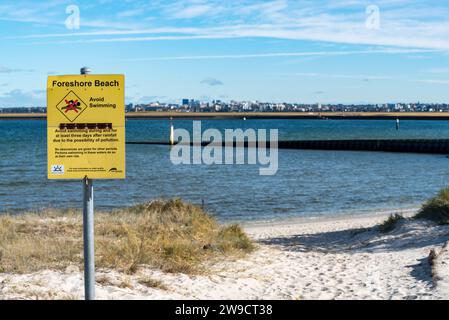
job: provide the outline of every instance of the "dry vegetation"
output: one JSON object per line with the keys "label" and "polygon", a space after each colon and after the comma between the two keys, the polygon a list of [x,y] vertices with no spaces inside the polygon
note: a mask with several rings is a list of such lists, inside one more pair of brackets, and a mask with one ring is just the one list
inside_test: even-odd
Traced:
{"label": "dry vegetation", "polygon": [[[176,272],[193,273],[201,271],[201,263],[212,258],[240,255],[250,252],[254,249],[253,244],[238,225],[220,227],[214,219],[198,207],[178,200],[161,201],[157,200],[152,202],[109,213],[96,213],[95,219],[96,243],[96,266],[102,268],[110,268],[133,274],[141,265],[147,265],[168,272]],[[0,272],[27,273],[45,269],[63,269],[70,265],[77,265],[82,269],[82,220],[80,212],[70,211],[48,211],[17,216],[0,216]]]}

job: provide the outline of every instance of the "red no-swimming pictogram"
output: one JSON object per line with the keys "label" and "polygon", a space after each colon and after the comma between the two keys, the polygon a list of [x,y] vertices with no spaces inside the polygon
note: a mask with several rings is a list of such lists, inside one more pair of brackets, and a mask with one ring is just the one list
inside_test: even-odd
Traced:
{"label": "red no-swimming pictogram", "polygon": [[71,122],[74,122],[87,108],[87,106],[79,96],[72,91],[66,94],[56,106],[56,107],[61,113],[61,114]]}
{"label": "red no-swimming pictogram", "polygon": [[74,100],[67,101],[69,100],[65,100],[65,102],[67,105],[68,106],[61,108],[64,109],[65,109],[65,113],[66,113],[71,110],[76,111],[74,112],[78,113],[78,110],[82,108],[78,108],[79,104],[78,100],[72,101]]}

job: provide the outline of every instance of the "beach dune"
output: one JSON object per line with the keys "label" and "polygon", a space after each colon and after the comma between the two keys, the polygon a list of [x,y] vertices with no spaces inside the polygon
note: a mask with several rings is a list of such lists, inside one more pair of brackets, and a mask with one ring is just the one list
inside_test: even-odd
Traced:
{"label": "beach dune", "polygon": [[[245,224],[244,228],[257,244],[257,250],[247,256],[223,262],[207,262],[205,272],[193,275],[170,273],[143,267],[136,274],[128,275],[116,271],[104,269],[97,272],[97,298],[106,299],[306,299],[449,299],[449,254],[445,245],[449,238],[449,227],[420,220],[406,219],[399,221],[395,229],[385,233],[380,232],[378,226],[389,216],[388,214],[371,215],[316,219],[298,219],[276,223],[264,222]],[[0,298],[5,299],[83,299],[83,273],[76,267],[69,267],[64,271],[47,270],[24,275],[0,274]],[[433,248],[436,258],[429,261],[429,254]]]}

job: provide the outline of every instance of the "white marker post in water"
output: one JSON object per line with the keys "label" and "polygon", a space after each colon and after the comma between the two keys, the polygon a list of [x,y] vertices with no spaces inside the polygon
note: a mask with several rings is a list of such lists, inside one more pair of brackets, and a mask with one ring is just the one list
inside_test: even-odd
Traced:
{"label": "white marker post in water", "polygon": [[170,145],[174,145],[175,141],[174,136],[174,130],[173,119],[174,118],[170,117],[170,132],[169,141]]}

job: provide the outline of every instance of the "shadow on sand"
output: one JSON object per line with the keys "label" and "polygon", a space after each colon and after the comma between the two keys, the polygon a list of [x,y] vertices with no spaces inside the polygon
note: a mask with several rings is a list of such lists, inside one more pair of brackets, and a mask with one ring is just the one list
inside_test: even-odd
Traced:
{"label": "shadow on sand", "polygon": [[[409,220],[405,220],[398,223],[397,227],[391,232],[383,234],[379,231],[378,226],[370,228],[353,229],[338,231],[324,232],[313,234],[302,234],[291,236],[271,238],[258,241],[263,244],[276,246],[283,250],[299,252],[342,253],[352,254],[357,253],[398,252],[402,250],[422,248],[432,246],[441,246],[449,240],[449,226],[439,226],[425,221]],[[410,275],[419,280],[428,283],[428,285],[433,286],[432,270],[427,260],[427,255],[421,259],[417,260],[415,264],[405,266],[410,269]]]}
{"label": "shadow on sand", "polygon": [[424,221],[410,220],[406,220],[399,223],[396,229],[391,232],[383,234],[379,231],[377,226],[372,228],[351,229],[339,231],[334,231],[311,234],[301,234],[283,237],[278,237],[260,240],[260,243],[267,245],[275,245],[285,250],[300,252],[309,252],[338,253],[345,252],[350,253],[367,252],[391,252],[414,248],[420,248],[435,245],[440,245],[449,240],[449,227],[436,225]]}

